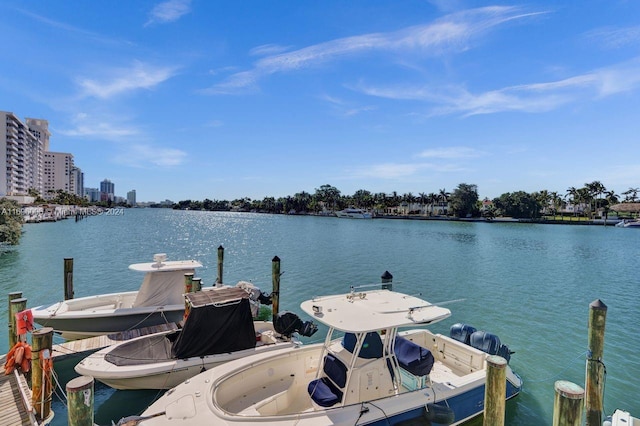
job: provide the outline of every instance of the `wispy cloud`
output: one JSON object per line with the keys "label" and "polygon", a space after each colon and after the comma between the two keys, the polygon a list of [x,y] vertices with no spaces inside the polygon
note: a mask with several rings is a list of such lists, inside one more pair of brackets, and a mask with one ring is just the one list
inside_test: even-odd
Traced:
{"label": "wispy cloud", "polygon": [[595,41],[605,48],[610,49],[616,49],[632,45],[640,45],[640,26],[634,26],[632,27],[607,27],[596,29],[585,34],[586,38],[591,42]]}
{"label": "wispy cloud", "polygon": [[233,93],[240,89],[244,90],[254,88],[260,79],[271,74],[302,69],[324,63],[367,53],[378,52],[417,52],[422,55],[437,55],[446,52],[464,51],[481,35],[492,28],[506,22],[537,15],[543,12],[527,13],[516,7],[493,6],[469,10],[449,15],[428,24],[410,27],[395,32],[385,33],[373,33],[337,39],[285,53],[268,56],[257,61],[252,69],[234,74],[207,90],[210,94],[224,94]]}
{"label": "wispy cloud", "polygon": [[120,140],[123,138],[139,135],[140,133],[138,129],[129,125],[120,123],[115,120],[109,121],[105,118],[97,118],[85,113],[79,113],[74,116],[72,120],[73,127],[66,129],[57,129],[56,133],[72,137],[89,137],[110,140]]}
{"label": "wispy cloud", "polygon": [[150,13],[149,20],[145,23],[145,27],[154,24],[158,24],[169,23],[177,20],[191,11],[191,0],[169,0],[158,4],[154,7]]}
{"label": "wispy cloud", "polygon": [[169,67],[163,66],[155,67],[151,65],[136,61],[130,68],[119,68],[108,71],[109,75],[101,80],[93,78],[79,78],[77,84],[82,88],[82,96],[89,97],[96,97],[102,99],[108,98],[140,89],[150,89],[167,80],[175,75],[178,70],[174,67]]}
{"label": "wispy cloud", "polygon": [[329,103],[337,114],[344,117],[349,117],[357,115],[366,112],[371,111],[376,109],[376,107],[372,105],[364,105],[356,106],[351,103],[330,95],[323,95],[318,98]]}
{"label": "wispy cloud", "polygon": [[446,147],[442,148],[427,149],[421,152],[416,157],[423,158],[454,159],[469,158],[475,158],[480,157],[486,155],[486,153],[473,148],[465,147]]}
{"label": "wispy cloud", "polygon": [[535,113],[551,111],[564,105],[588,99],[610,96],[615,94],[636,91],[640,86],[640,57],[636,59],[609,67],[551,82],[517,85],[479,93],[473,93],[462,86],[455,85],[434,87],[430,86],[413,87],[405,85],[398,87],[367,87],[361,85],[353,89],[372,96],[400,100],[414,100],[423,101],[432,106],[429,115],[461,114],[465,116],[511,111],[531,112]]}
{"label": "wispy cloud", "polygon": [[270,55],[279,54],[286,51],[291,49],[291,47],[283,46],[272,44],[267,44],[259,46],[253,48],[249,51],[249,55],[254,56],[265,56]]}
{"label": "wispy cloud", "polygon": [[149,166],[168,167],[174,167],[183,164],[187,157],[187,152],[178,149],[159,147],[143,144],[136,144],[126,147],[125,151],[115,158],[117,162],[126,165],[134,167],[145,167]]}

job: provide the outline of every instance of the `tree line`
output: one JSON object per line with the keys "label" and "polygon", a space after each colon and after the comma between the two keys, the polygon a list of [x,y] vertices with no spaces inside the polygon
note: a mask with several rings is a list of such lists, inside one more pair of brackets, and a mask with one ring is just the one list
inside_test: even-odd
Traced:
{"label": "tree line", "polygon": [[[451,192],[441,188],[438,192],[424,193],[375,193],[361,189],[350,195],[342,194],[338,188],[328,184],[316,188],[313,194],[303,191],[287,197],[266,197],[261,200],[253,200],[247,197],[230,201],[206,199],[202,201],[183,200],[171,205],[173,209],[188,210],[265,212],[278,214],[294,212],[298,214],[318,214],[328,211],[338,211],[348,207],[355,207],[373,211],[378,214],[418,214],[430,216],[473,217],[485,216],[489,218],[503,216],[534,219],[549,215],[563,214],[568,205],[573,207],[572,215],[592,216],[599,210],[604,210],[606,215],[610,206],[621,202],[620,196],[609,190],[600,181],[593,181],[580,188],[570,187],[565,194],[544,190],[531,193],[520,191],[505,193],[491,200],[480,200],[477,185],[461,183]],[[623,202],[637,202],[640,188],[631,188],[623,193],[624,197]]]}

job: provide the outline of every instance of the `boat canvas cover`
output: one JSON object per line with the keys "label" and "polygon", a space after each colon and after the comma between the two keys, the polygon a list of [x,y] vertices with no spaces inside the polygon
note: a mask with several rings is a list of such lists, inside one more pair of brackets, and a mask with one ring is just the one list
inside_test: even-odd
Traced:
{"label": "boat canvas cover", "polygon": [[[223,304],[209,304],[199,307],[194,307],[190,312],[183,329],[173,344],[172,353],[175,358],[185,358],[233,352],[253,348],[256,344],[256,337],[253,319],[248,298],[243,297]],[[213,290],[206,293],[217,293]]]}
{"label": "boat canvas cover", "polygon": [[146,274],[134,302],[133,307],[146,307],[157,306],[176,305],[184,303],[184,275],[187,273],[195,273],[195,269],[183,269],[175,271],[151,272]]}

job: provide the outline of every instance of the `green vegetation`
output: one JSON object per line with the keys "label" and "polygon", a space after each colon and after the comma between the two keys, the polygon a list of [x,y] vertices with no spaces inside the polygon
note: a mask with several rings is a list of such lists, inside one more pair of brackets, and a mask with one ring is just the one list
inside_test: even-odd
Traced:
{"label": "green vegetation", "polygon": [[[343,195],[339,189],[327,184],[315,189],[315,193],[311,194],[304,191],[290,196],[277,198],[267,196],[262,200],[254,200],[243,198],[231,201],[206,199],[202,201],[183,200],[173,205],[173,209],[220,211],[248,211],[280,214],[294,212],[298,214],[312,213],[317,214],[326,211],[337,211],[351,206],[375,211],[379,215],[401,215],[442,216],[462,218],[471,217],[484,217],[488,219],[499,217],[511,217],[520,219],[543,220],[591,220],[599,213],[607,217],[610,206],[620,202],[618,196],[612,191],[608,191],[602,183],[595,181],[580,188],[570,187],[563,196],[556,192],[542,191],[530,193],[520,191],[504,194],[492,200],[479,201],[477,185],[462,183],[451,193],[442,188],[437,192],[413,194],[407,193],[400,195],[396,192],[390,194],[382,193],[375,193],[362,189],[357,191],[352,195]],[[631,188],[623,193],[625,202],[637,202],[640,188]]]}
{"label": "green vegetation", "polygon": [[20,207],[16,201],[3,198],[4,199],[0,199],[0,244],[14,245],[18,244],[22,233],[23,215]]}

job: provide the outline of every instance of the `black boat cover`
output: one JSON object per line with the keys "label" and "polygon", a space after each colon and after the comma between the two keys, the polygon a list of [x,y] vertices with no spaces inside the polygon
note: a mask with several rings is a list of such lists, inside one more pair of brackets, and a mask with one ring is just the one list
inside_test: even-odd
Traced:
{"label": "black boat cover", "polygon": [[172,356],[181,359],[198,356],[213,355],[238,351],[255,347],[256,343],[255,329],[248,298],[245,297],[221,304],[208,304],[191,310],[183,329],[172,346]]}

